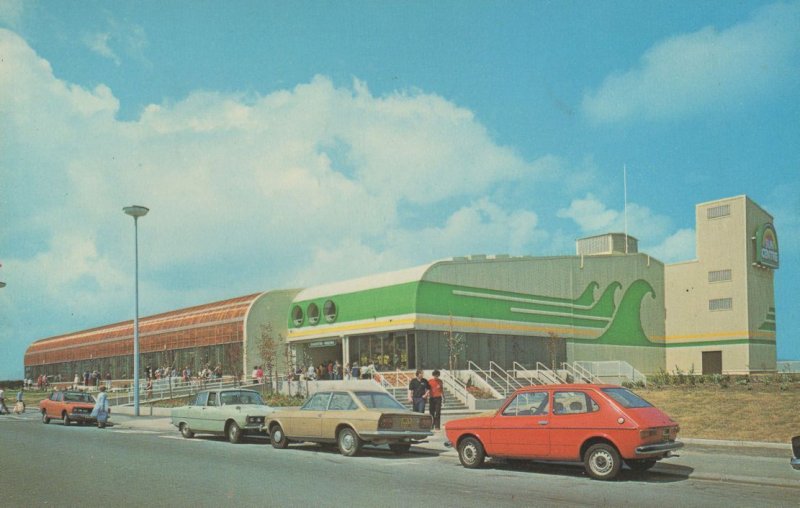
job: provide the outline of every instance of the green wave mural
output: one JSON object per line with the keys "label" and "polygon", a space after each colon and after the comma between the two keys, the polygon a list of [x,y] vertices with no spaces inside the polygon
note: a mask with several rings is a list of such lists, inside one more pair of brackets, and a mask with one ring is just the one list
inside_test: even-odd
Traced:
{"label": "green wave mural", "polygon": [[650,295],[652,299],[656,299],[656,293],[650,284],[646,280],[638,279],[627,288],[616,313],[610,325],[596,341],[596,343],[622,345],[652,345],[644,332],[641,321],[641,304],[645,296]]}

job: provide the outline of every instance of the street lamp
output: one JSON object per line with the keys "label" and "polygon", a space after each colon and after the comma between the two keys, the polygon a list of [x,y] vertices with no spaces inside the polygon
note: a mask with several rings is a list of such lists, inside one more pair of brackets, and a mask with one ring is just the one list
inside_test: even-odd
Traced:
{"label": "street lamp", "polygon": [[139,313],[138,282],[138,218],[146,215],[150,211],[145,206],[135,206],[124,207],[123,211],[134,218],[135,240],[135,306],[134,331],[134,415],[138,417],[140,412],[139,409],[139,336],[138,317]]}

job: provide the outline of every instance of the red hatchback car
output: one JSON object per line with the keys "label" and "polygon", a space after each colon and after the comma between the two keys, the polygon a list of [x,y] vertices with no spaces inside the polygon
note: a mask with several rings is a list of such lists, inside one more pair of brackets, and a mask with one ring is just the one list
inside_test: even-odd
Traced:
{"label": "red hatchback car", "polygon": [[486,456],[516,459],[583,462],[590,477],[608,481],[618,475],[624,461],[634,471],[645,471],[684,445],[676,440],[679,425],[661,411],[628,389],[613,385],[571,384],[565,385],[531,386],[517,390],[497,412],[450,421],[445,426],[449,446],[456,446],[462,466],[473,468],[481,466]]}

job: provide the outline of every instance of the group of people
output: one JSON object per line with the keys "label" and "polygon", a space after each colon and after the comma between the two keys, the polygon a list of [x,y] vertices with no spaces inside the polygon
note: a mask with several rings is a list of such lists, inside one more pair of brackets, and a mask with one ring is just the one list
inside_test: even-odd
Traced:
{"label": "group of people", "polygon": [[408,389],[408,401],[412,403],[413,411],[420,413],[424,413],[426,404],[428,402],[430,414],[433,419],[433,430],[441,430],[441,411],[444,398],[444,391],[443,384],[439,377],[441,372],[438,370],[433,370],[431,379],[425,380],[422,370],[416,370],[415,377],[410,381]]}
{"label": "group of people", "polygon": [[363,368],[359,366],[359,362],[348,363],[341,365],[339,360],[322,362],[317,366],[309,365],[305,372],[302,371],[296,372],[296,376],[308,380],[346,380],[371,379],[376,371],[375,365],[371,362]]}

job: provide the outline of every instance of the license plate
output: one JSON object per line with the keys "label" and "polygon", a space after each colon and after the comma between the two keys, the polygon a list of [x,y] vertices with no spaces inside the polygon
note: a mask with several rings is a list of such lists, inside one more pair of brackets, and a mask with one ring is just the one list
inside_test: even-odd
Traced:
{"label": "license plate", "polygon": [[410,429],[415,427],[416,419],[417,418],[408,417],[404,417],[400,419],[400,428],[405,429]]}

